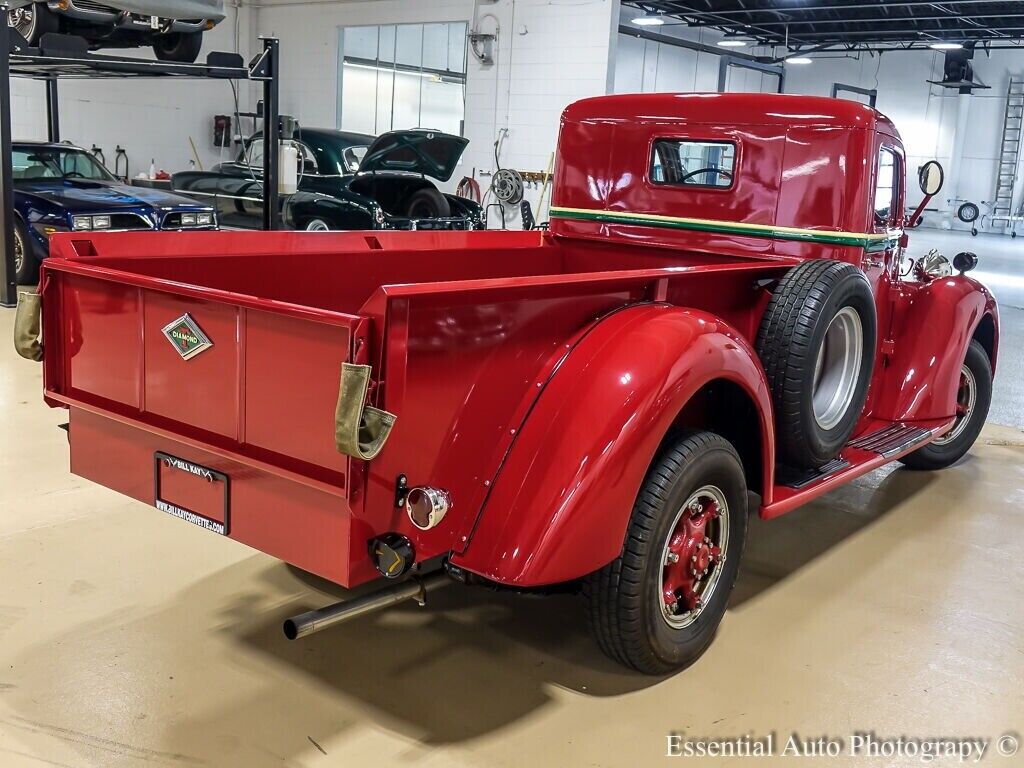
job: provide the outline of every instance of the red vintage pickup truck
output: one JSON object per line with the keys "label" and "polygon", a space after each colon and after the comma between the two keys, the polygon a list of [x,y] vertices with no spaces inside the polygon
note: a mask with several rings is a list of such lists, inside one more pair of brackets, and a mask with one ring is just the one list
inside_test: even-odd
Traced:
{"label": "red vintage pickup truck", "polygon": [[[956,462],[975,442],[987,414],[998,345],[998,315],[992,294],[965,274],[978,262],[973,254],[906,259],[905,156],[898,132],[882,114],[854,102],[782,95],[652,94],[595,98],[570,105],[562,120],[549,232],[68,234],[54,236],[38,289],[18,310],[18,347],[43,363],[46,403],[70,409],[71,471],[348,587],[379,578],[395,582],[364,597],[288,620],[285,631],[292,638],[424,591],[443,579],[530,590],[576,587],[583,593],[597,642],[611,657],[642,672],[661,673],[690,664],[711,643],[736,577],[750,513],[773,518],[890,461],[931,470]],[[917,173],[926,196],[942,186],[942,167],[930,162]]]}

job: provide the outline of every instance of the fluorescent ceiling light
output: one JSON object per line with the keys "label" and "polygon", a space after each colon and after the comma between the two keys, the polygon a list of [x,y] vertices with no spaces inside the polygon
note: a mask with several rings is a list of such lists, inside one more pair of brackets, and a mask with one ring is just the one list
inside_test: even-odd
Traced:
{"label": "fluorescent ceiling light", "polygon": [[747,42],[743,40],[733,39],[724,39],[717,42],[717,45],[721,47],[745,47],[747,44]]}
{"label": "fluorescent ceiling light", "polygon": [[632,19],[632,24],[643,26],[655,26],[662,25],[666,22],[662,16],[652,15],[646,15]]}
{"label": "fluorescent ceiling light", "polygon": [[814,61],[807,57],[793,57],[785,60],[785,62],[789,64],[804,65],[810,64]]}
{"label": "fluorescent ceiling light", "polygon": [[929,48],[936,50],[959,50],[963,48],[962,43],[948,42],[938,42],[930,45]]}

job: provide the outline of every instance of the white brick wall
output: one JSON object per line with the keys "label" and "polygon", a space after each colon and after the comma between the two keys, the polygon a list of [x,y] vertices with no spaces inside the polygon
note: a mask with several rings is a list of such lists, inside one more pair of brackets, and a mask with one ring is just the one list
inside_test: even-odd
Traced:
{"label": "white brick wall", "polygon": [[[545,171],[555,149],[561,112],[567,105],[579,99],[609,92],[609,63],[619,15],[619,0],[585,0],[574,2],[547,0],[501,0],[493,4],[480,3],[478,27],[480,32],[494,32],[496,18],[501,26],[494,64],[486,67],[470,56],[468,71],[466,135],[471,142],[464,159],[467,175],[476,168],[478,175],[494,171],[493,143],[506,128],[500,159],[502,166],[528,171]],[[544,218],[544,211],[536,211],[540,188],[530,188],[525,195],[534,205],[538,218]],[[481,185],[486,188],[490,176],[481,176]],[[518,227],[518,216],[508,224]],[[487,13],[495,18],[482,18]]]}

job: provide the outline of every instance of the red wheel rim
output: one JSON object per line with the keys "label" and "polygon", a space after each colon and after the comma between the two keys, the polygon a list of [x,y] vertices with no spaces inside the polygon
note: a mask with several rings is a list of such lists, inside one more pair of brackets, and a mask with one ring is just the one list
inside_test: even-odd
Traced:
{"label": "red wheel rim", "polygon": [[723,492],[715,486],[707,485],[694,492],[677,513],[674,522],[663,546],[661,583],[657,598],[663,618],[672,628],[679,629],[694,623],[707,605],[719,582],[728,547],[729,521],[729,509]]}
{"label": "red wheel rim", "polygon": [[966,429],[976,405],[977,393],[976,380],[973,373],[967,365],[963,365],[961,371],[957,394],[955,410],[955,421],[949,432],[934,441],[933,444],[938,445],[948,444],[960,436]]}

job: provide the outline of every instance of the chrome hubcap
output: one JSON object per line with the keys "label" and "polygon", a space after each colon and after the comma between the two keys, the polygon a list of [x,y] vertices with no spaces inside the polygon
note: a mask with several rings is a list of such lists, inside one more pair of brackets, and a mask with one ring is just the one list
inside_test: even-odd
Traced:
{"label": "chrome hubcap", "polygon": [[20,273],[23,267],[25,255],[25,248],[20,234],[16,229],[14,239],[14,259],[16,272]]}
{"label": "chrome hubcap", "polygon": [[844,307],[833,319],[828,327],[816,361],[812,401],[815,420],[822,429],[829,430],[835,428],[846,414],[856,391],[864,350],[863,326],[859,314],[851,307]]}
{"label": "chrome hubcap", "polygon": [[933,445],[945,445],[956,439],[965,431],[975,407],[977,398],[977,391],[976,380],[973,373],[967,365],[963,365],[961,370],[960,381],[957,394],[956,419],[950,431],[943,436],[933,441]]}
{"label": "chrome hubcap", "polygon": [[33,8],[30,6],[26,6],[8,12],[8,25],[17,30],[22,37],[31,42],[31,36],[34,29],[34,23],[35,17]]}
{"label": "chrome hubcap", "polygon": [[306,231],[311,231],[318,232],[329,231],[329,228],[327,224],[321,220],[314,220],[308,224]]}
{"label": "chrome hubcap", "polygon": [[656,597],[663,619],[674,629],[682,629],[693,623],[708,604],[720,580],[728,547],[729,525],[729,509],[723,492],[715,486],[707,485],[693,492],[676,515],[662,551],[662,578],[659,591]]}

